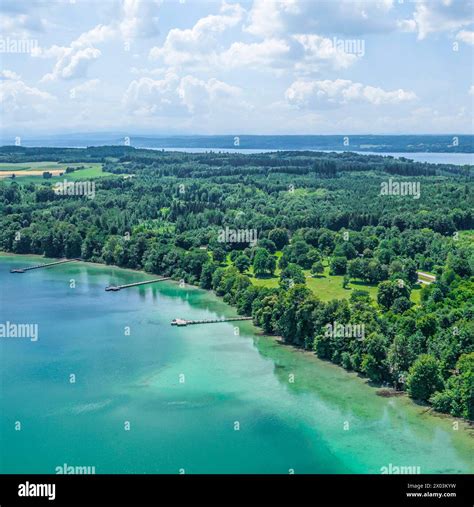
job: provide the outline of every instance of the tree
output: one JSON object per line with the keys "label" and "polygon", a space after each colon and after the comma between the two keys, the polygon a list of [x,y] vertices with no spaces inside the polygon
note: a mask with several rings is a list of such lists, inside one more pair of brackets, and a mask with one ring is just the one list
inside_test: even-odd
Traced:
{"label": "tree", "polygon": [[456,365],[456,369],[453,376],[448,379],[446,389],[433,395],[430,400],[436,410],[448,413],[456,417],[463,417],[470,420],[474,420],[474,352],[461,355]]}
{"label": "tree", "polygon": [[307,318],[302,319],[301,310],[306,299],[314,298],[310,290],[302,285],[296,285],[289,289],[280,303],[281,307],[281,314],[277,324],[277,330],[285,340],[290,343],[295,343],[302,346],[304,342],[304,336],[300,331],[309,325],[312,331],[312,327],[311,310],[309,313],[305,312]]}
{"label": "tree", "polygon": [[377,300],[380,305],[386,309],[390,309],[394,303],[398,298],[405,298],[409,299],[410,295],[410,290],[406,284],[402,280],[392,281],[387,280],[380,283],[378,289]]}
{"label": "tree", "polygon": [[212,250],[213,260],[218,263],[221,263],[225,261],[226,257],[226,252],[223,248],[219,246],[215,246]]}
{"label": "tree", "polygon": [[373,333],[366,340],[366,348],[367,352],[363,357],[361,368],[364,373],[373,381],[379,383],[385,380],[389,379],[389,374],[387,360],[387,341],[384,335]]}
{"label": "tree", "polygon": [[274,274],[276,267],[276,258],[272,255],[270,255],[267,260],[266,267],[268,273],[272,275]]}
{"label": "tree", "polygon": [[267,250],[272,254],[276,252],[277,248],[274,242],[268,239],[264,238],[258,241],[258,246]]}
{"label": "tree", "polygon": [[394,381],[395,385],[404,384],[406,375],[414,359],[414,356],[411,350],[408,337],[403,334],[397,334],[389,348],[388,356],[388,360]]}
{"label": "tree", "polygon": [[322,262],[321,261],[317,261],[312,265],[311,272],[314,275],[319,275],[323,273],[324,271],[324,267]]}
{"label": "tree", "polygon": [[435,357],[429,354],[421,354],[410,368],[408,377],[407,378],[407,390],[410,396],[415,399],[424,401],[428,401],[433,394],[443,388],[443,380],[440,373],[440,366]]}
{"label": "tree", "polygon": [[253,267],[255,276],[259,277],[263,276],[267,273],[270,254],[266,249],[262,248],[257,248],[253,261]]}
{"label": "tree", "polygon": [[391,307],[392,311],[397,314],[401,314],[410,309],[412,305],[412,303],[408,297],[403,296],[395,299]]}
{"label": "tree", "polygon": [[343,278],[342,285],[342,286],[345,290],[348,286],[350,282],[350,278],[346,273]]}
{"label": "tree", "polygon": [[286,268],[281,271],[279,284],[283,289],[287,290],[293,286],[297,284],[306,284],[306,279],[304,273],[300,266],[290,263]]}
{"label": "tree", "polygon": [[201,275],[203,266],[209,262],[209,256],[207,251],[199,249],[193,249],[187,253],[185,263],[186,261],[186,271],[194,276],[196,280],[200,280]]}
{"label": "tree", "polygon": [[212,285],[213,275],[217,268],[218,268],[218,264],[210,260],[209,260],[203,265],[200,280],[200,287],[204,289],[211,289]]}
{"label": "tree", "polygon": [[407,259],[404,264],[403,271],[406,278],[409,283],[413,285],[417,283],[418,279],[418,274],[416,264],[413,260],[409,259]]}
{"label": "tree", "polygon": [[351,242],[347,241],[343,241],[343,242],[338,244],[335,248],[333,254],[335,256],[345,257],[347,259],[353,259],[357,256],[357,252],[354,246]]}
{"label": "tree", "polygon": [[268,239],[273,242],[276,246],[277,249],[280,250],[286,245],[289,243],[289,235],[287,230],[282,228],[276,228],[274,229],[273,229],[269,232]]}
{"label": "tree", "polygon": [[458,275],[462,277],[467,277],[471,275],[471,269],[468,260],[460,255],[453,255],[451,254],[448,260],[448,266]]}
{"label": "tree", "polygon": [[343,275],[346,273],[347,267],[347,259],[344,257],[332,257],[330,261],[330,269],[329,271],[330,275]]}
{"label": "tree", "polygon": [[239,271],[241,273],[245,272],[250,266],[251,262],[249,257],[245,254],[241,254],[235,259],[234,263],[236,267]]}

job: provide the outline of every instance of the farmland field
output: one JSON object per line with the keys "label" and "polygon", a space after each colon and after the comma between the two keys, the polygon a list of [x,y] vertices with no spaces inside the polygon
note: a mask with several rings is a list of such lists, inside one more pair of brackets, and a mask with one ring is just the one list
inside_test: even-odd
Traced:
{"label": "farmland field", "polygon": [[[16,178],[20,177],[22,183],[36,183],[44,181],[43,172],[51,172],[53,177],[48,180],[53,181],[56,177],[63,176],[70,181],[111,176],[111,173],[103,172],[101,163],[68,163],[46,162],[26,162],[22,163],[0,163],[0,179],[9,179],[13,173]],[[76,171],[69,173],[65,173],[67,167],[71,167],[76,168]]]}

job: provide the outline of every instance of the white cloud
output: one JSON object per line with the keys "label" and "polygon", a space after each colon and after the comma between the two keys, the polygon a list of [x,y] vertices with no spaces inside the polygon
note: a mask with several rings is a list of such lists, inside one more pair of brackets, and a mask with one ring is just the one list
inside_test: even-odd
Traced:
{"label": "white cloud", "polygon": [[461,30],[456,36],[456,39],[471,45],[474,45],[474,31]]}
{"label": "white cloud", "polygon": [[285,92],[285,98],[289,104],[302,108],[315,108],[326,105],[337,105],[346,104],[350,102],[367,102],[374,105],[389,104],[395,104],[416,99],[416,95],[413,92],[400,89],[391,91],[386,91],[380,88],[353,82],[349,80],[337,79],[333,81],[329,80],[315,81],[301,79],[294,82]]}
{"label": "white cloud", "polygon": [[42,79],[42,81],[50,81],[60,79],[69,79],[83,77],[86,73],[90,62],[98,58],[101,54],[101,50],[91,47],[81,49],[65,48],[55,65],[52,72],[45,75]]}
{"label": "white cloud", "polygon": [[407,19],[403,20],[398,20],[397,22],[397,26],[400,31],[405,32],[416,32],[417,30],[417,22],[413,19]]}
{"label": "white cloud", "polygon": [[241,93],[240,89],[213,78],[205,81],[190,75],[180,78],[174,72],[170,71],[160,80],[154,80],[146,76],[131,82],[123,97],[123,105],[128,111],[141,116],[170,115],[170,116],[207,113],[215,107],[227,107],[238,106],[236,102]]}
{"label": "white cloud", "polygon": [[73,98],[77,98],[86,97],[95,91],[98,87],[100,83],[100,79],[92,79],[86,81],[83,83],[70,89],[70,96]]}
{"label": "white cloud", "polygon": [[39,116],[43,116],[48,113],[51,105],[55,100],[54,96],[48,93],[27,85],[22,81],[16,73],[9,71],[3,71],[0,83],[0,111],[5,121],[29,121]]}
{"label": "white cloud", "polygon": [[41,15],[41,8],[45,5],[38,2],[21,2],[17,0],[2,0],[0,16],[0,33],[5,34],[12,38],[28,38],[33,35],[36,36],[39,32],[43,32],[47,24],[45,20]]}
{"label": "white cloud", "polygon": [[261,71],[266,71],[270,69],[284,69],[301,74],[310,74],[321,70],[327,67],[335,69],[347,68],[357,61],[358,55],[344,51],[340,44],[349,43],[353,44],[360,57],[364,55],[365,49],[364,41],[356,40],[344,40],[330,39],[314,34],[299,34],[291,37],[282,39],[274,38],[268,38],[261,41],[252,43],[234,42],[229,48],[218,55],[214,55],[213,63],[217,66],[222,66],[227,68],[246,67],[244,68],[254,67]]}
{"label": "white cloud", "polygon": [[236,100],[240,96],[241,92],[239,88],[220,81],[214,78],[204,81],[189,75],[183,78],[178,89],[178,94],[182,102],[187,108],[190,113],[201,112],[206,112],[216,107],[222,108],[226,106],[232,106],[236,104]]}
{"label": "white cloud", "polygon": [[474,85],[471,85],[470,89],[469,87],[469,92],[467,92],[471,95],[474,95]]}
{"label": "white cloud", "polygon": [[164,78],[160,80],[154,80],[148,77],[143,77],[137,80],[133,80],[128,87],[123,97],[122,102],[127,111],[139,116],[149,116],[161,114],[179,114],[179,108],[176,107],[178,100],[177,89],[179,85],[179,78],[174,72],[168,72]]}
{"label": "white cloud", "polygon": [[216,40],[216,36],[230,28],[235,26],[242,20],[244,11],[239,4],[228,4],[224,2],[218,15],[209,15],[200,19],[191,29],[181,29],[175,28],[170,30],[167,35],[165,42],[161,47],[153,47],[149,54],[151,59],[161,59],[167,64],[173,66],[198,62],[204,59],[209,59],[215,51]]}
{"label": "white cloud", "polygon": [[473,23],[473,0],[420,0],[416,5],[413,15],[413,19],[416,23],[418,32],[418,39],[423,40],[431,33],[457,30]]}
{"label": "white cloud", "polygon": [[350,41],[346,40],[334,40],[313,34],[304,34],[302,35],[295,35],[294,39],[300,43],[304,50],[304,55],[303,60],[296,65],[296,69],[305,72],[319,70],[320,63],[329,63],[335,69],[347,68],[357,61],[358,56],[354,53],[350,53],[339,47],[339,42],[342,44],[349,42],[354,42],[354,49],[361,57],[365,52],[365,41],[357,40]]}
{"label": "white cloud", "polygon": [[10,70],[5,69],[0,71],[0,79],[3,80],[19,80],[20,78],[20,76],[16,73],[15,72]]}
{"label": "white cloud", "polygon": [[393,6],[393,0],[351,0],[323,1],[319,2],[302,0],[254,0],[253,4],[245,30],[254,35],[261,37],[276,37],[285,34],[312,33],[316,32],[324,34],[331,33],[358,34],[372,32],[392,30],[396,25],[393,19],[388,16]]}
{"label": "white cloud", "polygon": [[286,32],[285,21],[285,15],[297,15],[301,12],[298,0],[254,0],[252,8],[249,14],[249,22],[245,30],[254,35],[265,37],[272,37]]}
{"label": "white cloud", "polygon": [[229,48],[220,55],[220,60],[224,66],[230,67],[249,66],[269,66],[273,65],[278,61],[288,56],[290,51],[290,46],[285,40],[275,39],[268,39],[261,42],[253,43],[234,42]]}
{"label": "white cloud", "polygon": [[55,45],[48,48],[35,48],[32,52],[33,57],[56,58],[56,62],[52,71],[43,77],[42,81],[52,81],[62,79],[73,79],[85,76],[91,63],[99,58],[103,52],[95,46],[111,40],[120,35],[126,39],[137,37],[149,37],[158,34],[158,23],[157,10],[162,0],[123,0],[120,20],[107,25],[99,24],[80,35],[67,46],[59,46]]}
{"label": "white cloud", "polygon": [[122,19],[119,26],[122,34],[125,39],[129,39],[137,37],[152,37],[159,34],[159,26],[158,9],[162,2],[161,0],[124,0],[122,7]]}
{"label": "white cloud", "polygon": [[93,45],[102,43],[114,37],[116,32],[110,26],[104,25],[98,25],[92,29],[83,33],[68,46],[59,46],[55,45],[46,49],[38,47],[32,51],[32,57],[51,58],[56,58],[57,60],[52,71],[42,78],[43,81],[49,81],[61,79],[70,79],[82,77],[86,74],[90,63],[101,56],[101,51]]}

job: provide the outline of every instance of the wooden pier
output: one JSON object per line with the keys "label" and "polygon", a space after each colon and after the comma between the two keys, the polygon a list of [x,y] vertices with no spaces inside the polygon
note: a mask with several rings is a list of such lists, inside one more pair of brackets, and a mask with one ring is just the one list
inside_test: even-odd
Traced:
{"label": "wooden pier", "polygon": [[194,320],[174,319],[171,323],[172,326],[178,326],[178,327],[190,325],[205,324],[219,323],[237,321],[245,321],[252,320],[252,317],[230,317],[232,318],[212,319]]}
{"label": "wooden pier", "polygon": [[160,282],[165,281],[171,279],[171,277],[164,277],[162,278],[156,279],[139,282],[137,282],[129,284],[114,286],[109,286],[105,288],[105,291],[119,291],[123,289],[142,285]]}
{"label": "wooden pier", "polygon": [[81,259],[64,259],[62,260],[61,260],[45,264],[41,264],[23,268],[15,268],[10,270],[11,273],[23,273],[32,270],[49,267],[51,266],[72,262],[78,261]]}

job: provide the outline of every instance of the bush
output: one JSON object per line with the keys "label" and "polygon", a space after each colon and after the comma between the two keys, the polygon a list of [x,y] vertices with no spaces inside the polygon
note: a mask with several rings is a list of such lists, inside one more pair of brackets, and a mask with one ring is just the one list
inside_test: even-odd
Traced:
{"label": "bush", "polygon": [[411,366],[407,380],[407,390],[410,396],[415,399],[424,401],[428,401],[435,392],[443,390],[443,381],[440,372],[440,366],[436,358],[429,354],[421,354],[412,366]]}

